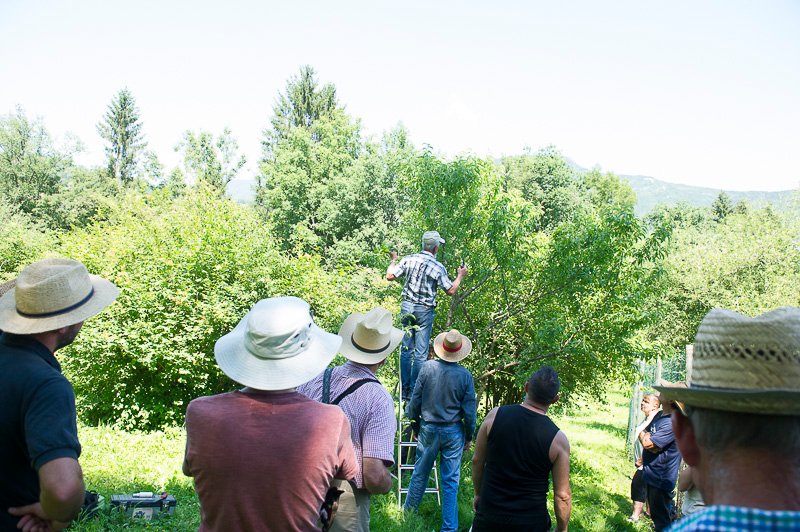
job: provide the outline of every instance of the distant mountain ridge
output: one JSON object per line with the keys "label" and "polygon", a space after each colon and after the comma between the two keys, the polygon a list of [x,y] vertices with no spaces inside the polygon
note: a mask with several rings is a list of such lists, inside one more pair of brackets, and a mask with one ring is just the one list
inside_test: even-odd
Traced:
{"label": "distant mountain ridge", "polygon": [[[692,206],[703,207],[710,206],[723,190],[719,189],[671,183],[647,176],[631,175],[620,175],[620,178],[626,180],[635,192],[637,197],[636,214],[641,216],[650,212],[657,206],[661,204],[672,205],[682,202]],[[768,203],[778,210],[785,210],[791,208],[796,191],[792,190],[774,192],[758,191],[736,191],[724,190],[734,204],[744,199],[754,207],[764,206]]]}
{"label": "distant mountain ridge", "polygon": [[[620,175],[620,178],[628,182],[636,194],[638,200],[635,210],[637,215],[642,216],[647,214],[660,204],[672,205],[682,202],[692,206],[703,207],[709,207],[720,193],[720,189],[671,183],[647,176],[633,175]],[[798,202],[792,199],[797,191],[791,190],[775,192],[753,191],[731,191],[725,190],[734,204],[743,199],[755,207],[759,207],[769,203],[778,210],[787,210],[791,208],[797,208]],[[240,178],[231,181],[228,185],[227,190],[228,195],[236,202],[246,204],[254,203],[255,197],[255,179]],[[581,172],[586,170],[575,165]]]}

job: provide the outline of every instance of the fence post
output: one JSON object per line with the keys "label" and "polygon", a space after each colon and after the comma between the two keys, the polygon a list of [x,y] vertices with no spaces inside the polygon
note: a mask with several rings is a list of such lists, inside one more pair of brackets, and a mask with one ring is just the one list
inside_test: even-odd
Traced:
{"label": "fence post", "polygon": [[659,385],[660,382],[662,378],[662,360],[660,356],[659,356],[657,360],[656,372],[655,373],[654,385]]}
{"label": "fence post", "polygon": [[686,376],[685,381],[688,387],[692,380],[693,349],[693,344],[688,344],[685,346],[686,360]]}
{"label": "fence post", "polygon": [[633,454],[633,450],[634,440],[636,436],[633,432],[637,424],[638,418],[638,407],[641,401],[641,396],[643,384],[642,380],[644,368],[644,363],[641,359],[636,361],[639,372],[639,379],[633,384],[631,401],[629,405],[629,415],[627,435],[627,440],[626,442],[629,453]]}

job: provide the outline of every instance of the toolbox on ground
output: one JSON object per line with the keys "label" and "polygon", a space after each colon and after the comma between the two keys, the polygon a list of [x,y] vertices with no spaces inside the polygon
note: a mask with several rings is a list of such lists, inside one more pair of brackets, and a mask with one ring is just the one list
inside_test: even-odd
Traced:
{"label": "toolbox on ground", "polygon": [[125,513],[125,515],[133,519],[151,520],[155,520],[174,513],[176,506],[176,499],[171,495],[166,492],[161,493],[145,492],[138,492],[140,493],[113,495],[111,497],[111,509],[117,509]]}

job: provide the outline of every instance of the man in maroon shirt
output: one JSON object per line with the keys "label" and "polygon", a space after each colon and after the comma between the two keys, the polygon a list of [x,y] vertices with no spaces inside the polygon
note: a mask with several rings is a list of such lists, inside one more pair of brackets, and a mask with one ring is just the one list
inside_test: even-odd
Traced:
{"label": "man in maroon shirt", "polygon": [[187,442],[183,471],[194,479],[201,507],[201,531],[229,531],[248,530],[271,531],[320,530],[320,510],[327,491],[334,479],[353,480],[359,471],[351,441],[349,422],[340,408],[316,402],[296,392],[295,388],[319,374],[333,359],[341,343],[341,337],[323,331],[314,324],[306,302],[293,296],[260,300],[232,332],[219,339],[215,346],[216,361],[224,373],[245,387],[238,391],[193,400],[188,406],[186,418]]}

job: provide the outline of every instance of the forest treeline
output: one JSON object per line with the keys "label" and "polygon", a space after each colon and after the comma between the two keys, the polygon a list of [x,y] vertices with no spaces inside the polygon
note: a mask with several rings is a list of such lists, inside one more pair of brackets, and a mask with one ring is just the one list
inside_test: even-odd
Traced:
{"label": "forest treeline", "polygon": [[635,193],[613,173],[576,171],[554,146],[503,158],[498,162],[467,155],[446,159],[427,146],[414,146],[401,125],[376,140],[364,136],[358,119],[347,114],[332,84],[319,84],[312,68],[304,66],[277,97],[271,118],[265,120],[255,205],[240,205],[225,197],[225,187],[246,165],[232,132],[186,131],[177,146],[183,164],[167,172],[147,146],[144,125],[132,94],[124,89],[114,96],[97,128],[106,145],[107,165],[89,168],[73,162],[81,143],[75,139],[56,147],[44,124],[19,109],[0,118],[0,282],[14,277],[21,268],[44,255],[64,255],[83,261],[91,271],[110,279],[122,289],[117,303],[85,325],[80,342],[64,350],[60,361],[75,388],[83,421],[116,423],[125,428],[151,429],[180,423],[190,399],[231,389],[233,385],[216,367],[212,347],[259,298],[294,294],[311,302],[318,323],[335,332],[346,313],[382,305],[398,314],[400,285],[383,280],[389,250],[416,252],[423,230],[437,229],[447,241],[439,257],[451,273],[464,260],[470,272],[457,296],[440,298],[434,332],[455,326],[473,339],[474,355],[467,359],[485,408],[518,399],[522,381],[545,362],[557,368],[568,394],[603,394],[608,382],[634,379],[636,360],[672,356],[690,342],[703,314],[716,305],[754,314],[782,305],[800,305],[800,208],[786,213],[732,202],[722,193],[712,207],[663,206],[641,219],[634,214]]}

